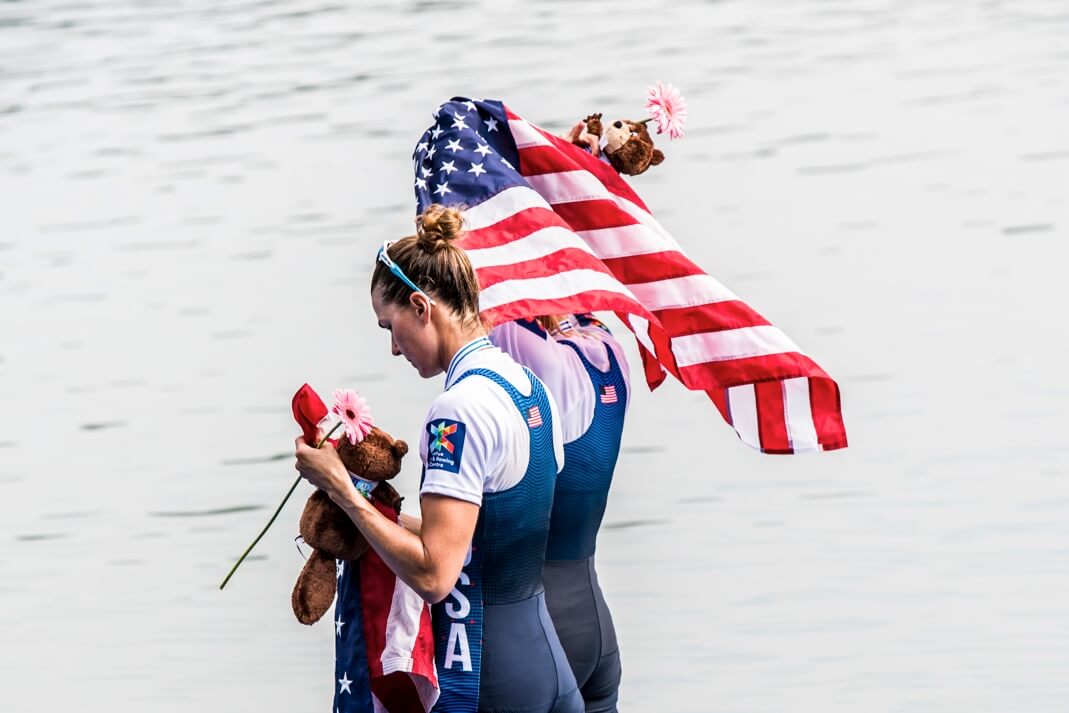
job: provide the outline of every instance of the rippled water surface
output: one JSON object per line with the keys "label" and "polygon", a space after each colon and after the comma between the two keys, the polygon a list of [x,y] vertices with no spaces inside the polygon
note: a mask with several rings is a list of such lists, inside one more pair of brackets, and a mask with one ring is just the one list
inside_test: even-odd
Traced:
{"label": "rippled water surface", "polygon": [[[409,233],[413,208],[408,155],[438,102],[455,94],[501,98],[522,115],[556,131],[590,112],[640,117],[643,89],[657,79],[681,85],[691,103],[688,136],[663,147],[669,159],[633,184],[696,260],[780,326],[840,381],[852,446],[846,451],[799,459],[760,456],[743,447],[705,399],[671,384],[636,396],[598,555],[623,650],[625,711],[1066,711],[1069,705],[1069,460],[1065,265],[1069,259],[1069,8],[1064,1],[976,2],[796,1],[639,3],[337,3],[293,1],[88,3],[0,1],[0,710],[315,711],[331,705],[333,629],[296,624],[288,595],[302,561],[292,541],[305,487],[223,593],[217,584],[292,482],[290,395],[302,383],[360,388],[385,428],[413,443],[439,381],[420,382],[375,326],[366,294],[374,250],[382,239]],[[410,456],[399,486],[413,509],[419,459]]]}

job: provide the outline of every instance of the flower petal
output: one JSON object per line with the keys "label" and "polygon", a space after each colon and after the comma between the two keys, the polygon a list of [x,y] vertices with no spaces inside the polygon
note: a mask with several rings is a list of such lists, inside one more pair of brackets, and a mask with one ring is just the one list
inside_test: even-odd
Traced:
{"label": "flower petal", "polygon": [[373,421],[370,410],[365,399],[352,389],[338,389],[333,394],[334,402],[331,410],[344,422],[346,434],[353,446],[363,440],[371,431],[373,427]]}
{"label": "flower petal", "polygon": [[679,89],[670,84],[666,85],[658,81],[656,86],[648,89],[646,99],[646,107],[649,111],[650,116],[656,123],[658,134],[668,132],[671,139],[683,137],[683,127],[687,115],[686,102]]}

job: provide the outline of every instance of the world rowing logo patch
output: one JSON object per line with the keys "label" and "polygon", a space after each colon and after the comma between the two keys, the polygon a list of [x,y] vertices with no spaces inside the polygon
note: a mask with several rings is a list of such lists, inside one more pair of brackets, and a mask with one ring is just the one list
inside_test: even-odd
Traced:
{"label": "world rowing logo patch", "polygon": [[426,424],[429,435],[427,469],[442,470],[458,474],[460,466],[466,431],[465,424],[447,419],[443,419]]}

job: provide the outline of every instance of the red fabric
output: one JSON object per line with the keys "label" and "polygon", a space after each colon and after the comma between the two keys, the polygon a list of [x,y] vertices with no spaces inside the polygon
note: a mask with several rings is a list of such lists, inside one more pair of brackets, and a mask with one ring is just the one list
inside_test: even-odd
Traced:
{"label": "red fabric", "polygon": [[[390,646],[389,637],[394,635],[389,621],[394,605],[395,588],[404,586],[374,549],[369,549],[360,561],[361,600],[371,688],[376,697],[390,713],[403,713],[407,711],[425,712],[415,681],[418,676],[437,686],[437,674],[434,661],[434,643],[428,606],[419,602],[423,612],[419,615],[418,633],[410,647],[406,641],[401,653],[412,660],[400,670],[384,673],[382,654]],[[398,522],[398,516],[391,508],[372,500],[376,508],[391,521]],[[407,619],[413,615],[411,600],[406,607],[399,603],[400,609],[392,614]]]}
{"label": "red fabric", "polygon": [[316,392],[306,383],[294,395],[292,401],[293,416],[302,429],[305,441],[309,445],[316,446],[317,424],[329,413],[325,404]]}
{"label": "red fabric", "polygon": [[785,407],[782,382],[778,381],[767,381],[755,383],[756,400],[761,446],[762,450],[769,453],[788,453],[792,451],[784,415]]}

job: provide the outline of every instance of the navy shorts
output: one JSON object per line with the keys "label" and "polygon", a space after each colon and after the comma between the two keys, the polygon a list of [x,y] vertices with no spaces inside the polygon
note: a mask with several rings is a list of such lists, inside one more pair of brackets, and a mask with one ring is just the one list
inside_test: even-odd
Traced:
{"label": "navy shorts", "polygon": [[485,606],[483,637],[485,646],[482,656],[479,713],[584,713],[583,701],[549,615],[544,592],[515,603]]}
{"label": "navy shorts", "polygon": [[617,711],[618,691],[622,673],[618,644],[611,616],[598,583],[593,556],[587,559],[567,561],[547,561],[544,570],[544,584],[546,592],[546,603],[585,704],[585,713],[613,713]]}

